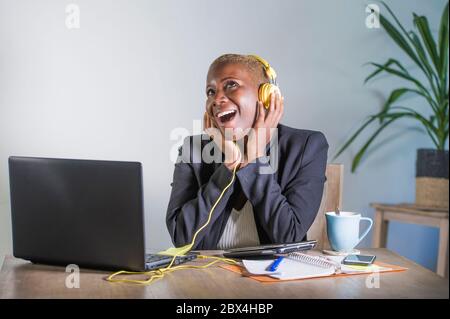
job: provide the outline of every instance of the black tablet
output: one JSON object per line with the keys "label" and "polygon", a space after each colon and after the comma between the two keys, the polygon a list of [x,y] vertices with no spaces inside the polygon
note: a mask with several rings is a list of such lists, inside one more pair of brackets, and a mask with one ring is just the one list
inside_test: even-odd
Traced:
{"label": "black tablet", "polygon": [[308,241],[299,242],[284,244],[277,244],[265,245],[250,247],[246,247],[230,249],[224,251],[223,256],[229,258],[237,258],[241,259],[251,257],[269,257],[278,254],[284,254],[297,251],[302,251],[309,250],[315,247],[318,241],[314,240],[310,240]]}

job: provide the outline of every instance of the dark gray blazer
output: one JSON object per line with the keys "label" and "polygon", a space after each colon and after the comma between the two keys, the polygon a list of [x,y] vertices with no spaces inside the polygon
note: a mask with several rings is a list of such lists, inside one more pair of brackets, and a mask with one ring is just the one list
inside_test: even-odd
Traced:
{"label": "dark gray blazer", "polygon": [[[317,131],[297,129],[278,124],[278,153],[267,147],[267,156],[259,159],[237,171],[235,182],[226,192],[216,207],[209,224],[198,234],[193,249],[216,249],[232,209],[231,198],[235,189],[242,190],[252,205],[257,229],[261,244],[294,242],[305,240],[307,232],[314,220],[319,208],[326,179],[325,174],[327,159],[328,143],[323,133]],[[172,189],[168,206],[166,220],[167,226],[174,245],[178,247],[190,243],[196,230],[200,228],[207,220],[210,209],[224,188],[232,179],[232,172],[219,162],[206,163],[199,158],[199,154],[210,141],[206,135],[206,140],[201,140],[201,135],[187,137],[180,149],[173,176]],[[261,174],[261,168],[268,168],[267,162],[269,158],[278,160],[277,170],[273,173]]]}

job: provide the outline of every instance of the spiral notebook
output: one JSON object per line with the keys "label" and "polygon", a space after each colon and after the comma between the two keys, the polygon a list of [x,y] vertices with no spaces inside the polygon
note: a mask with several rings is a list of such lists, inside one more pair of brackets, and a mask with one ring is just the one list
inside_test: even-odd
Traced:
{"label": "spiral notebook", "polygon": [[405,270],[400,267],[384,264],[375,264],[366,267],[341,265],[342,256],[331,256],[326,258],[322,256],[315,256],[297,252],[287,254],[285,259],[281,262],[276,271],[273,272],[268,269],[274,260],[243,260],[242,262],[248,273],[252,275],[265,275],[276,279],[283,280],[305,279],[309,278],[324,277],[335,275],[345,275],[369,273],[376,271],[381,272]]}
{"label": "spiral notebook", "polygon": [[337,265],[323,258],[295,252],[297,253],[289,253],[281,262],[276,271],[272,272],[267,270],[274,260],[244,260],[242,261],[246,269],[250,274],[259,275],[268,275],[271,277],[283,280],[309,278],[333,275],[337,270]]}

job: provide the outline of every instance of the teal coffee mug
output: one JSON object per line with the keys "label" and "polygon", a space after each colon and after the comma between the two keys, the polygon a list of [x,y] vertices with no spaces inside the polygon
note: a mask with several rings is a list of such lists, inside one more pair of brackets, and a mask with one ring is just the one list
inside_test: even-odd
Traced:
{"label": "teal coffee mug", "polygon": [[[342,212],[338,215],[334,212],[326,212],[327,232],[328,238],[332,249],[335,251],[347,253],[351,252],[362,240],[369,232],[373,224],[372,219],[365,217],[361,217],[361,214],[352,212]],[[369,227],[365,230],[361,236],[359,235],[360,231],[360,221],[369,221]]]}

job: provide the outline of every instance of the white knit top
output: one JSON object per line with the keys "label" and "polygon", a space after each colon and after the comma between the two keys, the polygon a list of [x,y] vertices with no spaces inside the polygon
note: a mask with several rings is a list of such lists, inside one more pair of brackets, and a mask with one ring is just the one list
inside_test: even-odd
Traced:
{"label": "white knit top", "polygon": [[217,247],[219,249],[226,249],[259,245],[260,243],[255,222],[252,204],[247,199],[247,201],[240,211],[233,208]]}

